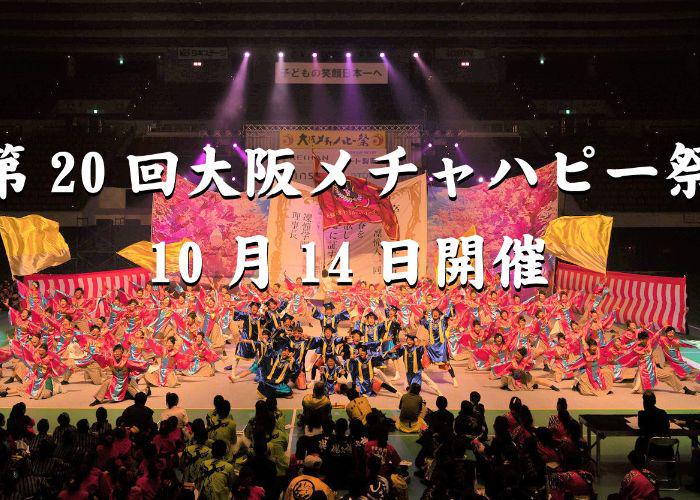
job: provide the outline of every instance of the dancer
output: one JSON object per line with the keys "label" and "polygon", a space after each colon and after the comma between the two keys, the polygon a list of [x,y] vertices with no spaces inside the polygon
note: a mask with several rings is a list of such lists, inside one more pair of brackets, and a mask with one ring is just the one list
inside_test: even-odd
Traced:
{"label": "dancer", "polygon": [[94,396],[94,400],[89,406],[95,406],[107,402],[116,402],[123,401],[127,395],[133,397],[140,391],[135,380],[137,375],[146,371],[147,367],[146,363],[141,363],[131,360],[124,355],[125,351],[123,345],[117,344],[112,350],[112,359],[106,362],[106,366],[111,372],[111,377],[107,380],[105,380]]}
{"label": "dancer", "polygon": [[397,394],[398,390],[387,382],[385,376],[377,367],[383,365],[383,358],[379,355],[369,356],[368,349],[364,344],[357,347],[357,355],[349,359],[346,364],[346,368],[352,378],[354,386],[361,395],[365,395],[376,396],[381,389],[383,388],[393,394]]}
{"label": "dancer", "polygon": [[632,349],[638,357],[638,369],[634,384],[632,391],[634,393],[640,393],[648,389],[653,389],[657,386],[659,382],[663,382],[676,392],[683,392],[689,395],[695,395],[696,392],[683,385],[674,372],[670,369],[657,367],[653,358],[653,351],[658,341],[660,333],[655,333],[650,337],[648,331],[641,331],[638,336],[638,344]]}
{"label": "dancer", "polygon": [[446,369],[452,379],[453,386],[458,388],[458,384],[455,373],[449,362],[449,354],[445,332],[447,325],[447,321],[451,314],[454,314],[454,309],[450,303],[447,313],[443,314],[441,310],[437,308],[433,308],[428,315],[427,310],[425,316],[419,323],[428,331],[430,342],[427,348],[427,353],[431,363],[435,363],[442,368]]}
{"label": "dancer", "polygon": [[429,377],[423,368],[422,361],[426,353],[425,347],[416,344],[416,336],[408,333],[405,336],[405,343],[394,347],[393,350],[396,354],[402,357],[406,378],[406,390],[408,391],[412,384],[422,385],[423,379],[437,396],[441,396],[442,393],[435,382]]}

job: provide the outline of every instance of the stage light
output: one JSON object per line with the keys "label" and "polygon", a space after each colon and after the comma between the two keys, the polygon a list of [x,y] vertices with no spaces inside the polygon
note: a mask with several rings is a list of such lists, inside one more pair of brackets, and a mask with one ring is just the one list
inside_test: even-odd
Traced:
{"label": "stage light", "polygon": [[433,144],[432,146],[432,143],[428,143],[428,148],[432,148]]}
{"label": "stage light", "polygon": [[249,56],[250,58],[250,52],[246,51],[244,54],[244,57],[248,58]]}
{"label": "stage light", "polygon": [[418,52],[414,52],[413,55],[414,58],[418,58],[419,57],[419,53]]}
{"label": "stage light", "polygon": [[385,54],[384,52],[380,52],[379,55],[380,58],[385,58]]}
{"label": "stage light", "polygon": [[433,182],[434,178],[433,176],[429,176],[428,179],[429,182]]}
{"label": "stage light", "polygon": [[232,181],[235,181],[236,179],[235,175],[234,177],[233,175],[231,178]]}
{"label": "stage light", "polygon": [[352,56],[351,52],[346,52],[345,54],[346,58],[350,58]]}
{"label": "stage light", "polygon": [[279,53],[278,51],[278,56],[279,58],[283,58],[284,56],[284,52],[280,51]]}
{"label": "stage light", "polygon": [[237,143],[233,143],[233,147],[234,149],[238,147],[238,144]]}
{"label": "stage light", "polygon": [[571,110],[567,108],[566,110],[565,108],[565,113],[566,115],[570,115],[571,114]]}
{"label": "stage light", "polygon": [[455,143],[454,146],[455,148],[459,148],[459,143]]}
{"label": "stage light", "polygon": [[539,58],[539,63],[540,65],[544,65],[545,63],[545,58],[542,54]]}
{"label": "stage light", "polygon": [[313,52],[312,54],[312,58],[317,58],[318,56],[317,52]]}
{"label": "stage light", "polygon": [[99,109],[95,108],[92,111],[93,114],[97,114],[99,113]]}
{"label": "stage light", "polygon": [[460,64],[461,67],[468,67],[470,66],[470,62],[468,61],[462,61]]}
{"label": "stage light", "polygon": [[483,183],[484,182],[484,178],[483,177],[479,177],[478,180],[479,183]]}
{"label": "stage light", "polygon": [[118,59],[119,66],[120,65],[124,65],[125,61],[124,57],[120,55]]}
{"label": "stage light", "polygon": [[195,67],[200,67],[202,66],[202,62],[200,61],[193,61],[192,66]]}

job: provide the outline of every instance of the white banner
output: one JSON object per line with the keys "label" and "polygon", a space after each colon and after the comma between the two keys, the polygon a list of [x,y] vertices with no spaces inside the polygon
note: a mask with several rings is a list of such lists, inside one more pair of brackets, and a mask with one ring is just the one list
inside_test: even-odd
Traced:
{"label": "white banner", "polygon": [[275,83],[280,84],[388,84],[388,67],[383,63],[356,63],[349,61],[342,63],[295,62],[280,61],[276,62]]}
{"label": "white banner", "polygon": [[202,60],[207,59],[224,59],[228,58],[228,49],[225,47],[178,47],[177,54],[178,59],[185,59],[189,60],[194,59]]}

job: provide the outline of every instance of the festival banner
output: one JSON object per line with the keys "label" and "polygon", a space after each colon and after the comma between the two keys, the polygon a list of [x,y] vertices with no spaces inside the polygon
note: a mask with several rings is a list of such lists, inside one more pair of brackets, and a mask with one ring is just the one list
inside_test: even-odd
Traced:
{"label": "festival banner", "polygon": [[[149,271],[155,274],[157,271],[157,261],[156,254],[153,249],[153,242],[147,241],[139,241],[122,249],[117,252],[120,256]],[[185,243],[189,242],[188,238],[183,238],[181,241],[168,243],[165,250],[165,273],[179,273],[179,261],[180,253]]]}
{"label": "festival banner", "polygon": [[[460,189],[457,199],[450,201],[446,188],[431,187],[428,193],[429,210],[428,215],[429,241],[434,242],[437,238],[459,237],[474,226],[478,229],[478,233],[484,240],[484,270],[493,274],[492,264],[500,249],[505,235],[515,239],[521,239],[524,234],[530,234],[536,237],[542,237],[548,224],[557,217],[557,200],[556,163],[552,163],[536,170],[538,181],[536,187],[531,187],[523,175],[507,179],[490,191],[486,182],[468,189]],[[437,246],[431,245],[428,255],[431,270],[437,266]],[[548,278],[552,267],[550,263],[546,263],[543,274]]]}
{"label": "festival banner", "polygon": [[283,130],[279,132],[279,148],[291,148],[295,152],[292,162],[295,166],[294,181],[307,186],[314,186],[313,171],[313,156],[314,152],[322,162],[334,164],[337,160],[340,148],[348,151],[352,156],[350,164],[344,171],[345,175],[359,177],[370,181],[374,179],[369,175],[368,168],[373,166],[375,158],[385,155],[387,151],[387,141],[386,132],[382,130],[370,130],[354,131],[305,129],[307,130]]}
{"label": "festival banner", "polygon": [[277,61],[275,69],[275,84],[388,84],[388,67],[383,63],[359,63],[348,61],[341,63],[297,62]]}
{"label": "festival banner", "polygon": [[175,190],[171,198],[167,199],[162,193],[153,194],[151,241],[155,243],[180,241],[185,238],[197,243],[201,248],[204,268],[208,277],[231,277],[235,269],[237,252],[236,236],[253,236],[264,233],[267,226],[268,199],[249,200],[246,196],[235,199],[225,199],[216,191],[210,190],[197,197],[189,198],[188,194],[195,189],[195,184],[182,177],[178,177]]}
{"label": "festival banner", "polygon": [[560,217],[552,221],[547,227],[543,237],[548,252],[557,257],[587,269],[602,273],[606,272],[613,218],[599,214],[590,216],[568,216]]}
{"label": "festival banner", "polygon": [[60,265],[68,261],[71,257],[69,248],[60,232],[59,223],[36,214],[32,214],[20,218],[5,216],[0,217],[0,234],[10,266],[11,273],[15,276],[21,276],[38,272],[49,267]]}
{"label": "festival banner", "polygon": [[587,297],[597,289],[600,283],[604,284],[608,291],[599,304],[598,309],[606,314],[619,307],[619,322],[634,321],[641,325],[646,325],[653,321],[659,326],[671,326],[681,332],[685,332],[686,300],[686,277],[679,278],[610,272],[605,275],[560,262],[557,266],[556,279],[557,290],[568,290],[571,294],[582,290]]}
{"label": "festival banner", "polygon": [[[285,274],[292,279],[305,274],[305,262],[300,246],[310,242],[316,242],[316,275],[320,277],[323,269],[328,267],[345,240],[350,243],[350,267],[353,271],[353,281],[365,280],[369,282],[382,282],[382,250],[380,242],[390,240],[381,223],[360,223],[345,225],[323,230],[323,217],[318,200],[310,197],[310,189],[295,185],[302,193],[302,198],[292,199],[277,197],[270,201],[268,232],[270,281],[282,283]],[[399,239],[413,239],[419,243],[421,250],[419,254],[419,277],[425,274],[427,259],[427,214],[426,179],[424,175],[398,183],[390,198],[399,223]]]}

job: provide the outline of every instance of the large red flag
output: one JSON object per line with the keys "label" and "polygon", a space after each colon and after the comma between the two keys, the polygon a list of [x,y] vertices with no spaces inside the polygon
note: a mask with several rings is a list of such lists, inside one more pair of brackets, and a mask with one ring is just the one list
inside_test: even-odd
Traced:
{"label": "large red flag", "polygon": [[[351,176],[346,176],[347,183],[342,188],[335,183],[317,197],[322,210],[324,230],[338,226],[362,222],[375,223],[382,223],[385,231],[390,239],[399,240],[399,227],[397,218],[390,200],[390,196],[380,198],[381,189],[364,179]],[[317,183],[321,182],[324,177],[321,173],[320,160],[314,153],[313,157],[314,167],[314,176]]]}

